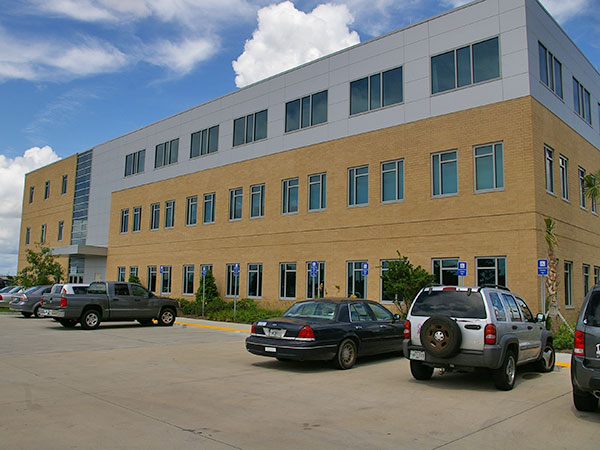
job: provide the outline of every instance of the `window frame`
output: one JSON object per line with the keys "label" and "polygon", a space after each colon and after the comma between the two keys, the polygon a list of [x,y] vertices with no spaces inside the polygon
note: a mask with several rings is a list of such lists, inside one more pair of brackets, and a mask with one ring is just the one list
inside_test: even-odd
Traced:
{"label": "window frame", "polygon": [[46,181],[45,182],[44,199],[45,200],[49,199],[50,195],[50,181],[48,180]]}
{"label": "window frame", "polygon": [[[475,193],[482,193],[502,191],[505,190],[504,163],[504,150],[503,141],[493,142],[493,143],[478,145],[473,147],[474,184],[474,189]],[[489,188],[477,188],[479,178],[477,161],[486,158],[491,158],[492,160],[492,183],[493,187]],[[477,155],[477,150],[485,148],[486,147],[491,147],[491,154]],[[499,181],[499,170],[501,170],[501,178]],[[499,169],[499,164],[502,167]]]}
{"label": "window frame", "polygon": [[[297,214],[299,209],[299,178],[297,177],[282,180],[282,215],[290,215]],[[293,207],[293,198],[295,198],[295,210]]]}
{"label": "window frame", "polygon": [[[352,80],[349,83],[349,116],[351,117],[377,110],[392,107],[397,105],[404,104],[404,85],[405,79],[404,74],[403,65],[393,67]],[[385,74],[388,74],[396,70],[400,70],[400,101],[392,103],[385,103],[385,88],[384,86]],[[367,92],[366,100],[367,104],[366,109],[357,110],[353,112],[353,88],[359,82],[366,82]],[[374,94],[374,82],[379,84]],[[375,94],[378,97],[377,102],[373,102]]]}
{"label": "window frame", "polygon": [[65,195],[67,193],[68,183],[68,175],[66,174],[62,176],[61,193],[61,195]]}
{"label": "window frame", "polygon": [[573,100],[574,104],[573,106],[575,114],[583,120],[589,125],[592,126],[591,101],[591,95],[589,91],[582,85],[574,75],[573,78]]}
{"label": "window frame", "polygon": [[[279,267],[279,300],[296,300],[297,296],[297,262],[280,262]],[[290,297],[287,296],[288,292],[288,274],[293,274],[293,290],[294,295]]]}
{"label": "window frame", "polygon": [[585,182],[586,170],[580,166],[578,166],[579,191],[579,198],[580,200],[579,204],[580,208],[587,211],[587,202],[585,194]]}
{"label": "window frame", "polygon": [[[369,164],[356,166],[347,169],[347,181],[348,185],[347,190],[347,207],[364,207],[369,205]],[[366,178],[366,201],[358,203],[359,191],[358,181],[364,177]],[[366,169],[366,173],[358,173],[356,171]]]}
{"label": "window frame", "polygon": [[565,298],[565,308],[573,308],[572,298],[572,284],[573,266],[573,262],[565,260],[563,266],[563,282]]}
{"label": "window frame", "polygon": [[128,233],[129,223],[129,208],[122,208],[121,211],[120,232],[120,234],[124,234]]}
{"label": "window frame", "polygon": [[152,231],[159,230],[160,226],[160,203],[156,202],[158,203],[155,203],[151,204],[150,219],[150,231]]}
{"label": "window frame", "polygon": [[133,209],[132,216],[132,233],[135,232],[140,232],[141,230],[141,222],[142,208],[141,206],[137,206],[132,208]]}
{"label": "window frame", "polygon": [[[190,151],[189,158],[192,159],[218,152],[219,134],[219,124],[191,133],[190,138]],[[196,140],[198,142],[197,155],[194,149]],[[215,139],[216,143],[214,148],[212,148],[212,144]]]}
{"label": "window frame", "polygon": [[[233,188],[229,190],[229,221],[232,222],[237,221],[241,221],[243,217],[243,190],[242,186],[237,188]],[[238,198],[240,203],[239,207],[238,209],[237,204]],[[237,217],[237,212],[239,209],[239,217]]]}
{"label": "window frame", "polygon": [[561,199],[570,202],[569,198],[568,167],[568,158],[560,153],[559,158],[559,165],[561,188]]}
{"label": "window frame", "polygon": [[[210,224],[215,224],[215,208],[216,192],[208,193],[203,194],[203,225]],[[206,220],[207,205],[210,205],[210,221]]]}
{"label": "window frame", "polygon": [[182,286],[182,295],[194,295],[195,291],[194,290],[195,266],[192,264],[183,265],[182,273],[183,275]]}
{"label": "window frame", "polygon": [[[320,91],[286,102],[285,109],[284,132],[287,133],[291,133],[323,124],[328,122],[328,89]],[[314,121],[315,96],[325,95],[325,119],[318,122]],[[297,102],[298,102],[298,123],[291,126],[297,125],[297,127],[290,127],[288,121],[289,117],[288,112],[288,107]],[[308,112],[305,112],[305,108],[308,108]]]}
{"label": "window frame", "polygon": [[145,171],[145,149],[125,155],[125,160],[124,177],[132,176]]}
{"label": "window frame", "polygon": [[[459,192],[459,182],[458,159],[458,149],[453,149],[432,153],[430,158],[431,162],[431,194],[432,198],[441,198],[457,196]],[[444,165],[448,165],[450,164],[454,164],[456,173],[456,191],[444,193],[443,190]],[[436,171],[435,169],[436,165],[439,166],[437,171],[439,176],[439,180],[437,180],[439,192],[436,195],[436,184],[435,175]],[[454,159],[443,160],[441,156],[453,154],[455,155]],[[438,163],[435,162],[435,158],[438,158]]]}
{"label": "window frame", "polygon": [[226,272],[227,276],[226,281],[226,292],[225,296],[229,298],[235,297],[239,297],[240,276],[238,271],[238,276],[234,276],[234,269],[235,263],[227,263],[226,266]]}
{"label": "window frame", "polygon": [[[172,265],[160,265],[161,270],[160,272],[161,276],[160,293],[163,294],[171,294],[172,290]],[[165,286],[165,281],[168,286],[168,290],[164,290]]]}
{"label": "window frame", "polygon": [[[306,261],[306,299],[324,298],[325,294],[325,279],[326,261],[316,261],[318,269],[316,278],[311,276],[311,261]],[[316,297],[313,297],[313,283],[315,286],[315,293]]]}
{"label": "window frame", "polygon": [[198,198],[197,194],[186,198],[186,226],[193,226],[197,225],[198,202]]}
{"label": "window frame", "polygon": [[[260,184],[252,185],[250,187],[250,200],[249,204],[250,208],[249,215],[250,219],[264,218],[265,204],[265,182]],[[258,197],[258,214],[254,214],[255,206],[255,201]]]}
{"label": "window frame", "polygon": [[[432,269],[432,273],[436,279],[434,282],[439,284],[448,285],[458,286],[460,283],[460,278],[458,275],[458,264],[461,258],[457,257],[440,257],[431,259]],[[455,272],[456,280],[456,284],[444,283],[444,273],[450,273]],[[436,263],[439,263],[439,273],[436,273]],[[450,264],[455,263],[455,266],[448,266],[444,267],[444,263]]]}
{"label": "window frame", "polygon": [[41,226],[40,243],[43,244],[46,242],[47,227],[46,224],[42,224]]}
{"label": "window frame", "polygon": [[[308,187],[308,201],[307,206],[308,212],[313,212],[322,211],[326,210],[326,172],[322,172],[320,173],[312,174],[308,175],[308,179],[307,183]],[[319,208],[311,208],[311,193],[312,195],[311,186],[318,186],[318,197]],[[310,181],[314,177],[318,177],[318,181]]]}
{"label": "window frame", "polygon": [[554,150],[550,147],[544,144],[544,154],[545,180],[545,184],[546,192],[555,195],[554,170]]}
{"label": "window frame", "polygon": [[[399,159],[381,162],[380,166],[381,170],[380,173],[381,184],[380,188],[381,196],[381,203],[384,204],[403,202],[405,190],[404,183],[405,178],[404,175],[404,158],[399,158]],[[394,173],[394,181],[395,191],[394,198],[390,200],[385,200],[385,186],[384,181],[386,173]],[[384,165],[394,164],[394,169],[384,169]]]}
{"label": "window frame", "polygon": [[64,237],[64,221],[60,220],[62,221],[58,221],[58,227],[57,240],[58,242],[62,242]]}
{"label": "window frame", "polygon": [[[368,299],[368,278],[362,274],[362,267],[364,263],[368,263],[368,260],[353,260],[349,261],[346,261],[346,296],[350,298],[353,294],[359,299]],[[357,273],[359,273],[360,280],[364,285],[364,292],[362,297],[356,296],[357,278]],[[352,286],[350,286],[350,279],[352,279]]]}
{"label": "window frame", "polygon": [[[163,142],[155,146],[155,159],[154,168],[156,169],[167,166],[175,164],[178,162],[179,144],[179,138],[176,138],[169,141]],[[160,152],[161,156],[160,163],[159,165],[159,147],[161,148]]]}
{"label": "window frame", "polygon": [[[263,140],[268,138],[268,108],[254,113],[239,117],[233,120],[232,147],[236,147],[254,142]],[[261,117],[261,123],[262,123],[262,114],[264,114],[265,130],[264,136],[258,137],[257,139],[257,117]],[[236,139],[236,129],[242,122],[243,119],[243,142],[238,142]]]}
{"label": "window frame", "polygon": [[169,201],[165,201],[165,216],[164,229],[170,229],[174,228],[175,212],[175,200],[167,200]]}
{"label": "window frame", "polygon": [[[477,284],[478,286],[481,285],[480,280],[479,272],[483,270],[494,270],[495,282],[491,284],[507,286],[506,280],[507,278],[507,256],[483,256],[475,258],[475,272]],[[494,267],[488,266],[481,266],[479,261],[489,259],[490,260],[494,260]],[[500,266],[499,262],[503,260],[504,280],[503,282],[500,278],[500,272],[502,269]]]}
{"label": "window frame", "polygon": [[[564,93],[562,71],[562,63],[549,51],[545,45],[538,41],[538,45],[540,78],[540,82],[556,95],[562,100],[564,97]],[[559,76],[557,78],[557,63],[559,68],[558,72]],[[542,62],[542,50],[544,53],[544,57]]]}
{"label": "window frame", "polygon": [[[247,278],[247,292],[248,298],[257,299],[262,298],[263,263],[248,263],[247,268],[248,275]],[[251,285],[254,279],[255,284],[253,294],[257,295],[251,295]]]}
{"label": "window frame", "polygon": [[126,274],[126,267],[124,266],[118,266],[117,269],[117,282],[122,282],[120,283],[126,282],[125,276]]}

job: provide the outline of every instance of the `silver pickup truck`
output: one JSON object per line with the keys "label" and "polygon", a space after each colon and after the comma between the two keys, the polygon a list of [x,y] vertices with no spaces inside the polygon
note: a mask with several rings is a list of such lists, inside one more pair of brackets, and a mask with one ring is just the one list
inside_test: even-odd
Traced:
{"label": "silver pickup truck", "polygon": [[104,321],[129,321],[136,320],[143,325],[150,325],[155,318],[160,326],[173,326],[177,315],[178,304],[175,300],[156,296],[137,283],[109,282],[91,282],[86,294],[54,294],[44,298],[41,308],[41,315],[45,317],[51,317],[67,328],[74,328],[79,322],[84,329],[90,330],[96,328]]}

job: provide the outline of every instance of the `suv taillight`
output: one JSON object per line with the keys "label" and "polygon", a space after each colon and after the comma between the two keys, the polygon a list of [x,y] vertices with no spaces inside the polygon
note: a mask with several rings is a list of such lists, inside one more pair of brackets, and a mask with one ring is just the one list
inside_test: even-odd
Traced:
{"label": "suv taillight", "polygon": [[404,328],[403,333],[405,339],[410,339],[411,337],[411,325],[409,320],[406,320],[404,324]]}
{"label": "suv taillight", "polygon": [[485,339],[485,344],[487,345],[491,345],[496,344],[497,338],[497,331],[495,325],[491,324],[487,324],[485,327],[484,331]]}
{"label": "suv taillight", "polygon": [[65,297],[61,297],[60,300],[60,307],[66,307],[67,305],[67,298]]}
{"label": "suv taillight", "polygon": [[580,356],[584,356],[585,339],[585,335],[582,331],[578,330],[575,331],[574,340],[574,351],[573,349],[574,354]]}
{"label": "suv taillight", "polygon": [[299,338],[315,339],[314,338],[314,332],[312,328],[308,326],[304,326],[299,332],[297,336]]}

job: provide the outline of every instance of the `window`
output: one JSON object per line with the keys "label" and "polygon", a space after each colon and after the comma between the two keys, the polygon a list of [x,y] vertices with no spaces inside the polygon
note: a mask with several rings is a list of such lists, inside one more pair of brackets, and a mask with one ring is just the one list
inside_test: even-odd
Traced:
{"label": "window", "polygon": [[311,276],[311,262],[306,262],[307,274],[306,284],[307,290],[306,295],[306,299],[323,298],[325,294],[325,262],[317,261],[317,265],[316,276]]}
{"label": "window", "polygon": [[296,263],[280,263],[280,299],[296,299]]}
{"label": "window", "polygon": [[498,36],[491,39],[444,53],[431,58],[432,94],[438,93],[482,82],[500,77],[500,64]]}
{"label": "window", "polygon": [[506,301],[510,313],[510,317],[512,322],[522,322],[521,313],[519,308],[513,296],[505,294],[502,294],[503,299]]}
{"label": "window", "polygon": [[440,153],[432,154],[432,192],[433,196],[440,196],[457,194],[458,190],[457,171],[457,151],[449,151]]}
{"label": "window", "polygon": [[562,75],[562,64],[556,59],[552,53],[548,51],[544,45],[538,42],[539,52],[540,80],[561,98],[563,98]]}
{"label": "window", "polygon": [[156,266],[148,266],[147,269],[147,286],[148,290],[152,292],[156,292],[157,270]]}
{"label": "window", "polygon": [[569,201],[568,173],[568,159],[564,156],[560,154],[559,161],[560,171],[561,193],[561,198],[564,200]]}
{"label": "window", "polygon": [[226,294],[227,297],[233,297],[239,295],[239,273],[236,277],[234,269],[235,264],[227,264],[227,271]]}
{"label": "window", "polygon": [[122,208],[121,213],[120,233],[127,233],[128,231],[129,211],[129,209],[123,209]]}
{"label": "window", "polygon": [[46,240],[46,224],[44,224],[41,226],[41,230],[40,241],[43,245],[44,244]]}
{"label": "window", "polygon": [[357,167],[348,169],[348,206],[364,205],[368,204],[368,166]]}
{"label": "window", "polygon": [[564,261],[564,280],[565,306],[567,307],[572,307],[572,265],[573,263],[569,261]]}
{"label": "window", "polygon": [[298,178],[283,180],[282,193],[282,213],[285,214],[298,213]]}
{"label": "window", "polygon": [[582,86],[577,79],[573,77],[573,87],[574,109],[575,113],[578,115],[584,120],[591,125],[592,124],[591,115],[591,99],[589,91]]}
{"label": "window", "polygon": [[155,168],[157,168],[168,165],[176,163],[178,160],[178,150],[179,138],[173,140],[162,143],[157,145],[155,149]]}
{"label": "window", "polygon": [[66,193],[67,191],[68,175],[64,175],[62,176],[61,195],[67,194]]}
{"label": "window", "polygon": [[171,266],[165,266],[160,266],[160,268],[162,276],[161,289],[161,293],[168,294],[172,293],[171,292]]}
{"label": "window", "polygon": [[553,162],[553,150],[545,145],[544,149],[545,153],[545,173],[546,187],[546,191],[550,193],[554,193],[554,185]]}
{"label": "window", "polygon": [[319,174],[310,175],[308,181],[308,189],[309,193],[308,208],[309,211],[318,211],[326,209],[326,173]]}
{"label": "window", "polygon": [[132,277],[138,277],[138,267],[136,266],[130,266],[130,272],[129,270],[130,275],[130,279]]}
{"label": "window", "polygon": [[370,310],[366,304],[360,303],[354,303],[349,305],[350,315],[350,320],[353,322],[368,322],[373,321]]}
{"label": "window", "polygon": [[31,228],[30,227],[26,227],[25,242],[26,245],[29,245],[30,243]]}
{"label": "window", "polygon": [[507,321],[506,309],[498,294],[493,291],[490,295],[490,299],[492,303],[495,315],[497,321],[501,321],[503,322]]}
{"label": "window", "polygon": [[383,302],[389,303],[394,301],[396,299],[396,295],[392,292],[391,292],[387,281],[383,277],[389,269],[390,263],[394,261],[398,261],[397,259],[395,260],[381,260],[381,278],[380,282],[381,300]]}
{"label": "window", "polygon": [[183,295],[189,295],[194,294],[194,265],[183,265]]}
{"label": "window", "polygon": [[580,207],[586,210],[586,198],[584,188],[585,190],[585,181],[584,181],[586,173],[585,169],[578,167],[579,185],[579,186]]}
{"label": "window", "polygon": [[44,200],[48,199],[50,194],[50,181],[46,181],[45,183]]}
{"label": "window", "polygon": [[346,293],[347,297],[356,296],[354,297],[363,299],[367,297],[367,282],[366,278],[363,274],[362,267],[368,261],[347,261],[347,289]]}
{"label": "window", "polygon": [[583,287],[584,297],[588,294],[589,290],[590,267],[590,266],[586,264],[582,264],[582,275]]}
{"label": "window", "polygon": [[35,190],[34,186],[31,186],[29,192],[29,203],[31,204],[33,202],[34,198],[34,190]]}
{"label": "window", "polygon": [[138,206],[133,208],[132,232],[139,232],[141,228],[141,214],[142,208]]}
{"label": "window", "polygon": [[253,114],[239,118],[234,120],[233,142],[233,146],[236,146],[267,138],[267,109]]}
{"label": "window", "polygon": [[381,201],[385,203],[388,202],[394,202],[404,200],[404,159],[381,163]]}
{"label": "window", "polygon": [[370,309],[374,316],[376,321],[392,321],[393,317],[392,313],[382,306],[377,304],[367,304],[366,306]]}
{"label": "window", "polygon": [[263,184],[251,186],[250,216],[252,218],[257,218],[264,217],[264,207],[265,197],[264,199],[265,191],[265,185]]}
{"label": "window", "polygon": [[59,221],[58,224],[58,230],[57,241],[61,242],[63,240],[64,228],[64,221]]}
{"label": "window", "polygon": [[211,193],[207,194],[204,194],[203,217],[203,223],[206,224],[214,223],[215,219],[215,193]]}
{"label": "window", "polygon": [[322,123],[327,122],[328,98],[328,91],[326,90],[321,92],[288,102],[286,104],[286,108],[285,131],[288,132],[308,127]]}
{"label": "window", "polygon": [[175,202],[174,200],[170,200],[165,202],[165,229],[172,228],[173,228],[174,224],[174,214]]}
{"label": "window", "polygon": [[204,264],[200,267],[201,273],[202,275],[202,270],[203,272],[204,268],[206,273],[211,272],[212,274],[213,269],[213,265],[211,264]]}
{"label": "window", "polygon": [[401,66],[393,69],[356,80],[350,83],[350,115],[361,113],[369,110],[373,110],[403,102],[403,68]]}
{"label": "window", "polygon": [[597,215],[598,214],[597,207],[597,202],[596,197],[594,197],[592,196],[590,200],[591,206],[591,211],[592,213]]}
{"label": "window", "polygon": [[476,260],[476,264],[477,284],[480,286],[484,284],[488,284],[506,286],[506,257],[478,257]]}
{"label": "window", "polygon": [[458,267],[459,258],[438,258],[436,259],[432,259],[432,272],[435,278],[435,283],[453,286],[459,286]]}
{"label": "window", "polygon": [[160,203],[156,203],[151,205],[150,226],[150,230],[156,230],[159,228],[160,218]]}
{"label": "window", "polygon": [[196,225],[197,221],[197,196],[191,196],[186,199],[186,226]]}
{"label": "window", "polygon": [[594,285],[600,285],[600,267],[596,266],[594,268]]}
{"label": "window", "polygon": [[248,264],[248,298],[262,298],[262,270],[263,264],[254,263],[252,264]]}
{"label": "window", "polygon": [[117,281],[120,282],[125,282],[125,277],[126,269],[124,266],[121,266],[117,267]]}
{"label": "window", "polygon": [[503,143],[496,143],[474,147],[475,185],[475,191],[484,191],[495,190],[504,188],[503,151]]}
{"label": "window", "polygon": [[125,171],[124,175],[128,176],[144,172],[145,166],[145,149],[126,155],[125,162]]}
{"label": "window", "polygon": [[242,216],[242,206],[243,192],[242,188],[230,189],[229,214],[229,220],[232,221],[237,220],[241,220]]}
{"label": "window", "polygon": [[190,157],[191,158],[216,152],[218,151],[219,127],[218,125],[191,134]]}

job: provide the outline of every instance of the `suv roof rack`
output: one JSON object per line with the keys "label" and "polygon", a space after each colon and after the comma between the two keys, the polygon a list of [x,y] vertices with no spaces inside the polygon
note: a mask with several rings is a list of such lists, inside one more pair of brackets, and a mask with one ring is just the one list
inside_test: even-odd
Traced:
{"label": "suv roof rack", "polygon": [[507,287],[502,285],[496,284],[484,284],[480,285],[480,288],[493,288],[505,290],[510,292],[510,289]]}

